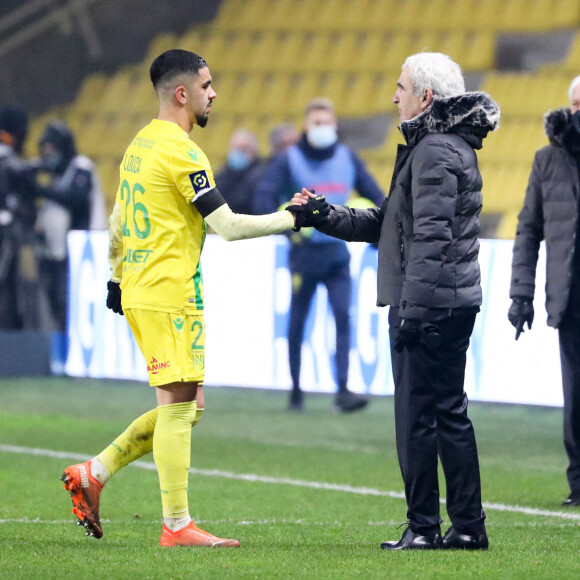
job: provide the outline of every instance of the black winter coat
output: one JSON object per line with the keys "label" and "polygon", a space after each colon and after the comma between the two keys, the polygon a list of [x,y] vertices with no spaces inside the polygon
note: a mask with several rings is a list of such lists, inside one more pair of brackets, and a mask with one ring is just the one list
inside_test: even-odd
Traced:
{"label": "black winter coat", "polygon": [[540,242],[545,238],[547,255],[546,296],[547,324],[557,329],[567,308],[570,293],[576,234],[577,230],[580,185],[577,163],[565,145],[568,132],[572,130],[570,109],[562,108],[548,113],[545,117],[545,130],[551,143],[536,152],[523,207],[519,215],[517,231],[513,251],[510,296],[533,299],[535,288],[535,278]]}
{"label": "black winter coat", "polygon": [[363,210],[334,205],[326,223],[319,228],[322,232],[351,241],[378,242],[379,261],[377,306],[399,306],[401,318],[431,320],[457,309],[478,307],[481,303],[480,272],[478,262],[479,215],[482,204],[482,182],[474,149],[481,148],[482,139],[499,124],[499,106],[484,93],[475,92],[444,99],[436,99],[428,109],[412,120],[403,122],[400,128],[407,142],[407,146],[399,145],[389,196],[380,208]]}

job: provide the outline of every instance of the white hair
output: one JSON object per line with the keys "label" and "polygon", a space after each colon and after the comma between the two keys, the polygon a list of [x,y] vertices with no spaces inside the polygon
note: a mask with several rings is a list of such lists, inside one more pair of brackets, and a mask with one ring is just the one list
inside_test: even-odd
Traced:
{"label": "white hair", "polygon": [[409,67],[413,92],[414,96],[421,96],[426,89],[431,89],[436,97],[445,98],[465,93],[465,85],[460,66],[456,63],[448,56],[441,53],[423,52],[409,56],[405,61],[402,68]]}
{"label": "white hair", "polygon": [[568,93],[570,101],[572,101],[572,95],[577,86],[580,84],[580,75],[573,79],[570,85]]}

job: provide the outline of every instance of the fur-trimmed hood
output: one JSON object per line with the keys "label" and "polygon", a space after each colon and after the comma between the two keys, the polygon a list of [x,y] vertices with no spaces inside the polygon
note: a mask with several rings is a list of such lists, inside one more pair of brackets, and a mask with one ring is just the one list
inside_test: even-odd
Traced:
{"label": "fur-trimmed hood", "polygon": [[426,133],[455,133],[472,135],[476,138],[472,144],[477,149],[481,148],[481,142],[490,131],[494,131],[499,127],[500,115],[500,109],[497,103],[485,92],[469,92],[447,98],[434,98],[430,107],[413,119],[402,122],[399,128],[409,146],[414,146]]}
{"label": "fur-trimmed hood", "polygon": [[549,112],[544,115],[544,130],[551,144],[558,147],[566,148],[565,139],[566,135],[572,128],[572,115],[569,107],[564,107],[549,111]]}

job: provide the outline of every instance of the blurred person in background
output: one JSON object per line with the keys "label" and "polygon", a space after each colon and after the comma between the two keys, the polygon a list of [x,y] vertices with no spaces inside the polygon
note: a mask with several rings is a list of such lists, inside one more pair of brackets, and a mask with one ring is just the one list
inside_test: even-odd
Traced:
{"label": "blurred person in background", "polygon": [[547,324],[558,330],[562,374],[564,409],[564,444],[569,462],[567,473],[570,494],[562,506],[580,506],[580,217],[580,75],[572,81],[569,89],[570,107],[550,111],[545,115],[544,124],[549,144],[538,151],[535,156],[523,207],[519,215],[517,230],[513,251],[510,297],[512,301],[507,317],[516,329],[516,341],[524,330],[525,323],[531,329],[534,316],[533,300],[535,289],[535,278],[540,242],[545,239],[547,256],[546,295]]}
{"label": "blurred person in background", "polygon": [[[389,328],[391,359],[395,390],[395,417],[397,453],[405,488],[408,526],[399,541],[384,542],[380,547],[387,550],[444,549],[487,549],[489,543],[484,522],[478,454],[473,426],[467,414],[467,396],[464,390],[466,353],[482,297],[478,256],[479,216],[482,206],[482,182],[475,151],[481,149],[483,139],[499,125],[500,107],[484,92],[466,92],[461,68],[445,54],[424,52],[408,57],[402,67],[393,101],[397,105],[406,146],[399,145],[389,195],[380,208],[358,209],[328,204],[324,197],[311,194],[296,195],[292,204],[304,204],[297,214],[297,226],[314,225],[323,232],[345,240],[378,243],[378,306],[389,306]],[[452,525],[441,539],[440,495],[438,473],[440,458],[446,482],[446,507]]]}
{"label": "blurred person in background", "polygon": [[33,230],[36,217],[34,177],[27,163],[22,160],[22,154],[28,130],[28,114],[18,106],[6,106],[0,112],[0,329],[10,330],[39,328],[38,295],[38,284],[34,251],[35,241]]}
{"label": "blurred person in background", "polygon": [[264,164],[260,157],[258,138],[254,133],[246,129],[238,129],[231,136],[228,153],[225,165],[215,175],[216,185],[223,194],[229,206],[235,213],[252,214],[254,193],[264,168]]}
{"label": "blurred person in background", "polygon": [[269,135],[270,155],[272,157],[284,152],[289,147],[295,144],[299,140],[300,136],[293,123],[283,123],[273,127],[270,131]]}
{"label": "blurred person in background", "polygon": [[159,115],[142,129],[131,142],[121,163],[120,184],[110,223],[109,259],[112,275],[108,283],[107,307],[126,318],[147,364],[150,386],[155,389],[157,406],[139,417],[112,443],[91,460],[65,468],[62,478],[71,496],[74,513],[88,534],[98,538],[104,535],[99,517],[100,492],[114,473],[151,451],[158,471],[163,521],[160,542],[162,547],[195,546],[238,547],[238,540],[219,538],[197,527],[190,517],[188,497],[188,475],[191,459],[192,428],[200,421],[205,405],[203,387],[205,364],[204,291],[200,258],[208,226],[227,241],[251,238],[280,233],[295,226],[295,215],[283,210],[263,217],[233,213],[216,185],[209,161],[203,151],[188,137],[194,126],[206,127],[216,94],[207,62],[197,54],[182,50],[169,50],[157,57],[150,67],[150,78],[159,100]]}
{"label": "blurred person in background", "polygon": [[[257,189],[254,201],[255,213],[261,214],[274,211],[295,191],[304,185],[320,194],[325,194],[333,203],[344,204],[354,190],[379,206],[384,199],[384,194],[357,155],[344,144],[339,142],[337,132],[338,124],[333,102],[325,98],[317,98],[310,101],[305,108],[304,130],[297,143],[288,147],[273,158],[267,167]],[[292,292],[288,333],[289,362],[292,385],[288,409],[300,412],[303,408],[303,392],[300,385],[301,352],[306,319],[318,284],[326,286],[336,325],[336,369],[337,391],[334,402],[340,412],[351,412],[364,408],[369,399],[347,390],[350,349],[350,311],[351,295],[350,254],[344,241],[329,237],[317,231],[306,230],[290,235],[289,267],[292,277]]]}
{"label": "blurred person in background", "polygon": [[[67,237],[69,230],[106,229],[105,205],[96,168],[91,160],[77,152],[74,137],[70,129],[63,121],[54,120],[47,125],[38,142],[39,159],[34,162],[37,172],[36,195],[43,200],[39,212],[36,228],[41,237],[39,261],[40,278],[48,300],[52,317],[52,323],[58,333],[64,334],[66,329],[68,281],[68,259]],[[64,363],[64,352],[60,354]]]}

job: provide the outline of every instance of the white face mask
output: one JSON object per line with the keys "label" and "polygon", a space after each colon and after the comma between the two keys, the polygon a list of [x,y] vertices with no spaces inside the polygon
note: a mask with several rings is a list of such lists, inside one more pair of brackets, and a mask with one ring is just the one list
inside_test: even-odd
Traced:
{"label": "white face mask", "polygon": [[312,147],[319,149],[327,148],[333,145],[337,142],[337,132],[336,128],[330,125],[314,125],[309,128],[306,135],[309,143]]}

